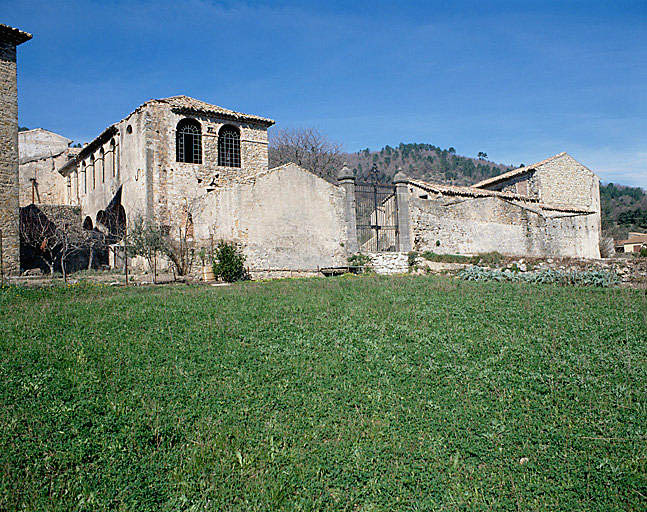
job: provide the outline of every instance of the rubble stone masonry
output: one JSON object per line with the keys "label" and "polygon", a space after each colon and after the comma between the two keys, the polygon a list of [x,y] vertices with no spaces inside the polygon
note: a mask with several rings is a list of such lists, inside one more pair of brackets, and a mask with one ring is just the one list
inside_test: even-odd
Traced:
{"label": "rubble stone masonry", "polygon": [[18,231],[19,213],[18,168],[18,116],[16,70],[16,47],[14,42],[0,40],[0,230],[2,231],[3,269],[4,273],[16,273],[19,269],[19,235]]}

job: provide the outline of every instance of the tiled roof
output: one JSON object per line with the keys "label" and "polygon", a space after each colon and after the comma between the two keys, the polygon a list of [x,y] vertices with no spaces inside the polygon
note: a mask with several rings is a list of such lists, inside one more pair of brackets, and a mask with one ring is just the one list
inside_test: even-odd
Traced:
{"label": "tiled roof", "polygon": [[274,120],[254,115],[246,114],[238,112],[215,105],[211,104],[183,95],[153,100],[146,103],[164,103],[169,104],[172,108],[185,111],[202,113],[216,115],[242,120],[248,120],[270,125],[274,125]]}
{"label": "tiled roof", "polygon": [[538,167],[558,158],[562,157],[568,153],[562,152],[558,154],[541,161],[528,166],[517,168],[497,176],[492,177],[477,183],[472,186],[475,187],[480,188],[515,177],[519,175],[533,171]]}
{"label": "tiled roof", "polygon": [[24,43],[32,38],[32,34],[23,31],[5,24],[0,24],[0,40],[9,41],[16,45]]}
{"label": "tiled roof", "polygon": [[633,244],[643,243],[647,243],[647,234],[631,234],[627,240],[623,240],[616,242],[616,245]]}
{"label": "tiled roof", "polygon": [[498,191],[487,190],[476,188],[472,186],[461,186],[447,185],[432,183],[416,180],[409,180],[409,183],[422,189],[430,192],[450,196],[473,197],[471,198],[486,197],[494,197],[505,200],[512,201],[518,201],[526,203],[531,203],[543,209],[548,210],[572,213],[580,213],[587,214],[596,212],[581,209],[566,207],[540,203],[537,198]]}
{"label": "tiled roof", "polygon": [[[156,103],[167,104],[172,108],[182,112],[210,114],[241,121],[251,121],[270,126],[275,123],[272,119],[241,113],[214,105],[183,95],[165,98],[149,100],[138,107],[123,119],[127,119],[132,115],[148,105]],[[59,173],[63,174],[74,166],[78,162],[94,151],[97,147],[117,133],[118,122],[109,126],[98,136],[81,150],[81,151],[76,157],[71,159],[59,169]]]}

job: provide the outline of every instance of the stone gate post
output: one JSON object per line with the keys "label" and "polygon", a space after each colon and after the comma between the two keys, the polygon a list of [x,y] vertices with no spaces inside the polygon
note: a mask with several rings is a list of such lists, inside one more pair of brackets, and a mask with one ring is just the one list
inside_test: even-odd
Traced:
{"label": "stone gate post", "polygon": [[346,235],[345,246],[349,255],[357,253],[359,249],[357,237],[356,220],[355,178],[352,170],[345,164],[337,175],[339,184],[343,189],[345,193],[344,208],[344,219],[346,227]]}
{"label": "stone gate post", "polygon": [[404,172],[400,170],[394,177],[394,182],[396,191],[397,213],[398,239],[398,248],[399,252],[410,252],[412,248],[410,229],[408,178]]}

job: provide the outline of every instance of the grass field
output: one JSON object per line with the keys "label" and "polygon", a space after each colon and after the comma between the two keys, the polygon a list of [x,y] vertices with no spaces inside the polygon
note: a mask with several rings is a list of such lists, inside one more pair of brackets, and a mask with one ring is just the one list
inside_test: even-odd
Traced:
{"label": "grass field", "polygon": [[345,277],[241,284],[225,288],[177,286],[130,289],[88,286],[34,290],[10,289],[0,290],[0,510],[362,510],[645,510],[647,499],[647,304],[643,291],[469,282],[431,277]]}

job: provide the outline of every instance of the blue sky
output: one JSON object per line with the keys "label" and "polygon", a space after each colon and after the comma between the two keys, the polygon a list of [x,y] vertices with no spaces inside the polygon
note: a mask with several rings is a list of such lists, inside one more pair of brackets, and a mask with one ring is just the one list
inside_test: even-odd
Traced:
{"label": "blue sky", "polygon": [[408,142],[425,142],[444,147],[454,146],[459,154],[474,156],[484,150],[492,160],[510,164],[531,163],[565,150],[598,173],[602,180],[647,187],[647,1],[551,1],[343,2],[218,2],[205,0],[121,2],[12,1],[0,0],[0,21],[33,33],[35,39],[19,47],[19,104],[21,125],[46,128],[80,141],[88,141],[148,99],[185,94],[232,109],[272,117],[279,127],[315,126],[349,151]]}

